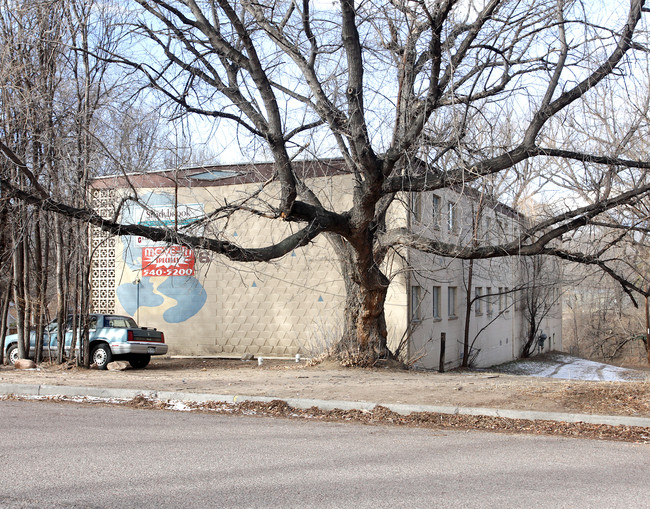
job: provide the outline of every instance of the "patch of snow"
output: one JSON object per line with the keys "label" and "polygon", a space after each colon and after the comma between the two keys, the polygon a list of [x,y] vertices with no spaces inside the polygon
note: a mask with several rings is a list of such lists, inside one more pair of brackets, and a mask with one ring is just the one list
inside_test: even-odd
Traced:
{"label": "patch of snow", "polygon": [[166,403],[165,408],[165,409],[169,410],[178,411],[192,411],[192,408],[191,408],[183,402],[175,400],[171,400]]}
{"label": "patch of snow", "polygon": [[496,370],[508,373],[528,376],[574,380],[611,381],[620,382],[647,379],[647,373],[632,369],[618,367],[602,363],[579,358],[564,354],[549,354],[538,360],[528,360],[516,361],[500,367]]}

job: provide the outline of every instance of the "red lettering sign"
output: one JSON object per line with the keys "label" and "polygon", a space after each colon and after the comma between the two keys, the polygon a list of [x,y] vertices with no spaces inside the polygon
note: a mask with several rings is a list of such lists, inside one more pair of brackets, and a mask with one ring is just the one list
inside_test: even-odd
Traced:
{"label": "red lettering sign", "polygon": [[144,247],[142,250],[142,277],[159,276],[193,276],[195,273],[195,257],[193,252],[188,248],[181,246],[169,246],[165,247]]}

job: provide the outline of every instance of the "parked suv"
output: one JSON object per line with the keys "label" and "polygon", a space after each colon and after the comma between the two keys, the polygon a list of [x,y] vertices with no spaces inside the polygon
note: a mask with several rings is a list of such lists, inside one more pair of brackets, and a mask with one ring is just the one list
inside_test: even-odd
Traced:
{"label": "parked suv", "polygon": [[[163,355],[167,353],[168,347],[164,341],[164,334],[154,328],[139,327],[131,317],[119,315],[91,314],[89,318],[89,333],[91,360],[100,369],[105,369],[111,361],[123,359],[129,362],[133,368],[145,368],[149,363],[152,355]],[[45,328],[43,340],[43,355],[54,357],[57,351],[59,338],[59,330],[56,319]],[[13,334],[6,337],[6,358],[10,364],[14,364],[18,358],[17,334]],[[65,349],[66,355],[70,355],[70,349],[72,338],[71,319],[68,319],[65,332]],[[30,357],[34,355],[36,334],[33,330],[30,334]]]}

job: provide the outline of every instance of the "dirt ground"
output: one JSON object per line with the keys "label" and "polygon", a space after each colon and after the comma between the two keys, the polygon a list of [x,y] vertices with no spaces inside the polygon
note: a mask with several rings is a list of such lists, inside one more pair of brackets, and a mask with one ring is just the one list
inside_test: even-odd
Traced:
{"label": "dirt ground", "polygon": [[265,359],[261,367],[255,360],[197,359],[153,359],[147,368],[142,370],[110,371],[87,370],[42,364],[38,370],[21,371],[9,366],[0,366],[0,383],[12,383],[125,388],[233,395],[264,396],[280,399],[303,398],[391,403],[497,408],[650,417],[650,381],[616,382],[572,381],[513,375],[488,371],[457,371],[443,373],[381,368],[373,369],[343,368],[332,362],[309,367],[303,362]]}

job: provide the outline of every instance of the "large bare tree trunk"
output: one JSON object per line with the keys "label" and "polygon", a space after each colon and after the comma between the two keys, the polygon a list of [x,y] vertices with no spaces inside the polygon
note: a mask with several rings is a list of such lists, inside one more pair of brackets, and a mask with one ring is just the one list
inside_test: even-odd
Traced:
{"label": "large bare tree trunk", "polygon": [[346,284],[347,289],[344,328],[344,332],[337,349],[337,353],[344,365],[372,366],[377,360],[391,358],[392,354],[387,346],[387,331],[384,308],[387,291],[387,287],[383,288],[365,288],[354,283]]}
{"label": "large bare tree trunk", "polygon": [[373,366],[377,360],[382,359],[392,358],[392,354],[387,345],[387,329],[385,315],[385,304],[389,283],[388,279],[374,263],[370,270],[365,270],[364,264],[358,262],[351,252],[351,247],[347,245],[338,250],[341,261],[342,272],[346,290],[346,303],[344,313],[344,327],[343,334],[336,348],[336,354],[345,365]]}

